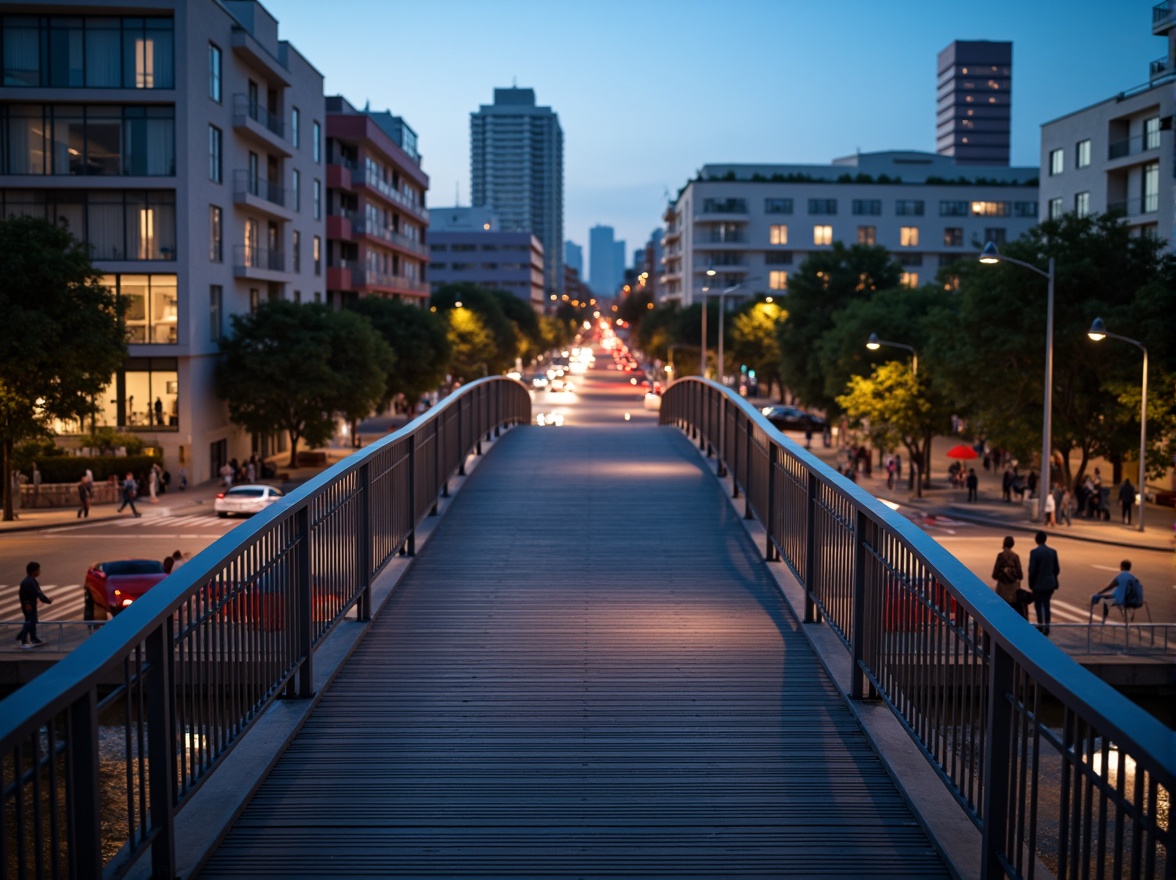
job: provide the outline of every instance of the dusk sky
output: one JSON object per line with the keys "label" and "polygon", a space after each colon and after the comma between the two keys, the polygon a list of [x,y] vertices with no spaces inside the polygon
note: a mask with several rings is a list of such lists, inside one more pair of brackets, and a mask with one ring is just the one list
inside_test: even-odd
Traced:
{"label": "dusk sky", "polygon": [[535,89],[537,102],[558,112],[565,139],[565,237],[587,248],[587,230],[598,223],[614,226],[627,245],[627,260],[659,224],[667,201],[705,163],[824,163],[852,153],[894,149],[934,150],[937,53],[955,39],[1013,41],[1012,164],[1039,166],[1039,125],[1147,82],[1148,62],[1166,55],[1166,41],[1151,34],[1151,0],[996,0],[980,4],[935,0],[851,0],[812,2],[786,0],[411,0],[261,0],[279,22],[279,31],[324,74],[326,95],[341,94],[358,108],[389,109],[417,131],[433,208],[470,204],[469,115],[493,100],[493,89],[513,85]]}

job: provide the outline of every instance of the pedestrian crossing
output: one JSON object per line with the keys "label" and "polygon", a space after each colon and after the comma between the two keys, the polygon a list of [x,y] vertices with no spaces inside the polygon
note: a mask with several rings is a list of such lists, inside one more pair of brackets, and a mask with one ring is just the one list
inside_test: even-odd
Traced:
{"label": "pedestrian crossing", "polygon": [[[58,585],[54,584],[42,584],[41,589],[52,601],[51,605],[40,605],[39,615],[42,620],[82,619],[84,592],[82,583]],[[12,584],[0,584],[0,621],[18,621],[22,619],[18,597],[19,583]]]}
{"label": "pedestrian crossing", "polygon": [[174,516],[147,516],[140,518],[132,517],[94,521],[60,526],[43,530],[49,534],[67,534],[79,535],[107,529],[133,530],[137,532],[149,531],[154,532],[161,529],[172,532],[197,529],[221,534],[242,522],[242,519],[221,519],[210,513],[193,514]]}

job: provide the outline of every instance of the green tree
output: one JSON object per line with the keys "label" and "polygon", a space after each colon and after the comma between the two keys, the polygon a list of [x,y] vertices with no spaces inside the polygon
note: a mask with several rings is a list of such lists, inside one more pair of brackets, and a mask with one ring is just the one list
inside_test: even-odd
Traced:
{"label": "green tree", "polygon": [[780,371],[781,353],[779,342],[780,324],[787,319],[787,314],[777,303],[760,301],[749,304],[729,322],[731,341],[730,350],[732,355],[738,362],[754,372],[769,397],[774,385],[778,390],[779,398],[783,403],[783,388]]}
{"label": "green tree", "polygon": [[[1176,300],[1172,260],[1155,237],[1135,235],[1121,219],[1109,215],[1080,217],[1072,214],[1042,223],[1002,249],[1005,255],[1046,270],[1050,256],[1055,259],[1054,381],[1052,415],[1053,448],[1063,461],[1060,477],[1070,484],[1081,477],[1092,455],[1105,455],[1117,463],[1138,444],[1138,410],[1130,411],[1117,402],[1116,387],[1138,384],[1139,359],[1127,346],[1091,343],[1085,335],[1094,317],[1101,316],[1115,332],[1143,341],[1157,366],[1157,376],[1170,373],[1176,338],[1169,330]],[[1012,264],[986,265],[970,261],[956,266],[961,288],[934,316],[929,356],[935,360],[935,371],[965,415],[995,444],[1029,461],[1040,448],[1044,365],[1047,282],[1036,273]],[[1076,473],[1069,460],[1074,451],[1079,457]]]}
{"label": "green tree", "polygon": [[466,382],[491,374],[489,365],[496,357],[496,343],[493,335],[487,328],[480,313],[463,307],[452,309],[445,313],[448,324],[448,338],[452,353],[451,368],[454,379]]}
{"label": "green tree", "polygon": [[515,354],[525,366],[544,350],[542,331],[537,313],[531,304],[507,291],[491,289],[490,294],[496,298],[502,311],[514,326],[516,342]]}
{"label": "green tree", "polygon": [[831,409],[835,404],[834,395],[828,390],[817,350],[819,340],[832,325],[832,315],[853,303],[868,301],[876,291],[898,287],[902,269],[883,246],[851,245],[835,242],[829,251],[812,254],[788,280],[788,292],[784,301],[789,318],[781,324],[780,341],[782,355],[781,370],[783,380],[796,396],[809,406]]}
{"label": "green tree", "polygon": [[322,304],[300,305],[281,300],[263,303],[253,314],[231,316],[233,334],[221,342],[221,359],[217,364],[215,382],[217,396],[227,403],[232,421],[253,433],[261,434],[287,431],[290,441],[290,467],[296,466],[299,442],[303,441],[312,446],[325,444],[333,434],[336,412],[354,420],[371,413],[385,392],[387,370],[394,357],[390,348],[366,319],[350,311],[335,311]]}
{"label": "green tree", "polygon": [[[432,296],[429,302],[441,312],[457,309],[457,302],[462,303],[461,308],[476,312],[482,329],[491,335],[494,344],[477,361],[484,363],[487,374],[502,373],[512,368],[518,347],[517,331],[514,324],[503,310],[500,299],[488,289],[466,282],[442,285]],[[477,376],[465,375],[466,380],[482,375],[478,372]],[[455,374],[460,375],[461,371],[455,366]]]}
{"label": "green tree", "polygon": [[14,446],[21,441],[48,434],[51,419],[83,418],[96,412],[95,399],[109,384],[112,376],[126,358],[125,330],[122,321],[124,306],[109,289],[102,285],[84,246],[63,229],[38,218],[20,216],[0,221],[0,442],[3,464],[3,520],[13,520],[10,472]]}
{"label": "green tree", "polygon": [[395,361],[387,373],[385,390],[379,405],[380,410],[386,410],[396,396],[401,395],[413,413],[422,395],[440,385],[449,369],[452,354],[445,321],[436,313],[405,302],[379,297],[362,297],[351,308],[369,321],[395,354]]}

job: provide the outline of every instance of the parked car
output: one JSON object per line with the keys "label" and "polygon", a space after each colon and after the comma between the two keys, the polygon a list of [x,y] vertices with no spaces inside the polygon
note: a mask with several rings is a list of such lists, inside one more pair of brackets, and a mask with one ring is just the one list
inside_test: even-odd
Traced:
{"label": "parked car", "polygon": [[84,582],[85,589],[83,616],[84,620],[97,620],[116,615],[167,576],[161,560],[132,559],[96,563],[87,570]]}
{"label": "parked car", "polygon": [[781,430],[798,430],[802,431],[810,428],[814,431],[822,431],[826,423],[825,418],[815,414],[806,412],[797,407],[788,405],[777,405],[763,408],[761,412],[773,426]]}
{"label": "parked car", "polygon": [[214,503],[214,509],[218,517],[226,517],[232,514],[251,515],[260,512],[283,497],[285,493],[274,487],[262,484],[246,484],[238,486],[234,486],[218,494]]}

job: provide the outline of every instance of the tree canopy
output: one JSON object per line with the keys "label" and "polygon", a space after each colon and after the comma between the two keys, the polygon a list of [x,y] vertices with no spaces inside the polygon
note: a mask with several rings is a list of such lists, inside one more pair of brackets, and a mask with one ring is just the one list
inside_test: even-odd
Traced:
{"label": "tree canopy", "polygon": [[[83,418],[96,411],[95,398],[106,388],[126,357],[125,329],[122,322],[123,304],[101,282],[84,247],[65,230],[42,219],[22,216],[0,221],[0,445],[3,451],[3,473],[8,476],[15,443],[48,433],[51,419]],[[10,479],[4,478],[3,516],[6,521],[14,518]]]}
{"label": "tree canopy", "polygon": [[[462,373],[481,363],[486,374],[503,373],[512,367],[519,348],[517,327],[504,310],[501,298],[490,290],[468,282],[443,285],[433,293],[430,302],[439,312],[469,310],[476,313],[481,330],[490,335],[491,343],[488,347],[479,344],[480,356],[471,362],[465,361],[459,365],[457,347],[454,343],[454,375],[467,380],[480,377],[483,373]],[[467,327],[471,322],[461,321],[461,327]],[[451,330],[449,336],[452,345],[455,339]],[[461,309],[456,308],[460,301]]]}
{"label": "tree canopy", "polygon": [[290,439],[290,466],[296,466],[298,445],[303,439],[312,446],[326,443],[333,434],[336,413],[353,420],[370,414],[386,391],[386,378],[395,356],[368,320],[350,311],[335,311],[321,304],[300,305],[282,300],[263,303],[253,314],[231,316],[233,333],[221,342],[222,357],[216,368],[216,394],[227,403],[232,421],[257,434],[286,431]]}
{"label": "tree canopy", "polygon": [[379,404],[381,410],[387,409],[394,397],[402,394],[412,413],[423,394],[440,385],[449,370],[452,353],[445,322],[438,314],[411,304],[382,297],[363,297],[350,308],[368,320],[393,351],[395,359],[387,373],[384,393]]}
{"label": "tree canopy", "polygon": [[747,304],[728,324],[731,339],[729,350],[737,362],[754,372],[765,392],[770,396],[773,385],[777,388],[783,402],[783,389],[780,370],[781,354],[779,342],[780,325],[789,316],[777,303],[760,301]]}

